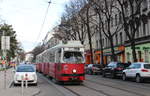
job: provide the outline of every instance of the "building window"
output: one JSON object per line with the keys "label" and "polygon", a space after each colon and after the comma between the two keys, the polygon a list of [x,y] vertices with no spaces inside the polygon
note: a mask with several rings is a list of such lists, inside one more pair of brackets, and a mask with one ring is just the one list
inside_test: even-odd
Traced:
{"label": "building window", "polygon": [[143,51],[145,52],[145,62],[149,62],[149,54],[148,50]]}
{"label": "building window", "polygon": [[116,45],[118,45],[118,35],[116,33]]}
{"label": "building window", "polygon": [[143,36],[147,35],[146,34],[146,25],[147,24],[143,23]]}
{"label": "building window", "polygon": [[120,11],[119,16],[119,24],[122,24],[122,15]]}
{"label": "building window", "polygon": [[148,8],[148,4],[147,0],[143,0],[143,11],[146,11]]}
{"label": "building window", "polygon": [[148,10],[150,7],[150,0],[148,0]]}
{"label": "building window", "polygon": [[147,26],[147,35],[150,35],[149,25],[150,26],[149,22],[148,21]]}
{"label": "building window", "polygon": [[117,27],[117,13],[115,16],[115,24]]}
{"label": "building window", "polygon": [[113,16],[111,19],[111,27],[113,27]]}
{"label": "building window", "polygon": [[102,45],[104,48],[104,42],[105,42],[103,37],[102,41]]}
{"label": "building window", "polygon": [[122,46],[123,42],[122,31],[121,33],[120,31],[120,43]]}
{"label": "building window", "polygon": [[96,40],[96,47],[98,50],[98,40]]}
{"label": "building window", "polygon": [[136,37],[138,38],[140,34],[139,31],[139,27],[137,30],[136,36],[137,35]]}
{"label": "building window", "polygon": [[130,60],[131,56],[129,52],[125,55],[127,55],[127,61],[128,61],[132,62]]}
{"label": "building window", "polygon": [[105,45],[107,48],[107,38],[105,38],[106,43]]}

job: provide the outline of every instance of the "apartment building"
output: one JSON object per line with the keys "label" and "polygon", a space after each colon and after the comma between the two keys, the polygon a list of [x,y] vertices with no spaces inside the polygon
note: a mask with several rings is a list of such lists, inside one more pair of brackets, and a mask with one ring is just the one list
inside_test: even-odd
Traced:
{"label": "apartment building", "polygon": [[[142,7],[140,11],[141,11],[141,24],[137,32],[136,33],[135,41],[136,45],[135,47],[136,49],[137,61],[144,62],[149,62],[150,64],[150,0],[143,0]],[[130,47],[128,39],[125,41],[126,49],[125,47],[126,55],[126,61],[132,61],[133,63],[132,52],[131,47]]]}
{"label": "apartment building", "polygon": [[[140,18],[141,22],[140,26],[138,30],[135,34],[135,42],[136,46],[135,47],[136,49],[137,61],[145,62],[149,62],[150,64],[150,0],[145,0],[142,2],[141,11],[141,16]],[[115,53],[117,56],[117,61],[126,62],[130,61],[133,62],[132,51],[131,47],[130,42],[126,34],[123,29],[122,29],[113,36],[114,45]],[[104,51],[104,62],[105,64],[110,62],[111,61],[110,56],[111,56],[110,43],[107,37],[103,34],[102,39]],[[95,40],[94,44],[96,48],[95,52],[95,56],[97,61],[96,62],[100,63],[100,53],[101,55],[100,46],[100,41],[99,34],[98,31],[95,35]],[[121,24],[122,22],[120,13],[116,14],[115,14],[112,20],[111,19],[112,23],[111,25],[112,29],[118,24]],[[131,13],[130,12],[128,12],[132,10],[128,9],[126,10],[127,14]],[[131,33],[131,28],[130,31]]]}

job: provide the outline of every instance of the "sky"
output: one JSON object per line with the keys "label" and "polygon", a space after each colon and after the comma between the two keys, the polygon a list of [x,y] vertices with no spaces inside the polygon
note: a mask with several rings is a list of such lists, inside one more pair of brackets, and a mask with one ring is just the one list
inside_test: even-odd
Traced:
{"label": "sky", "polygon": [[22,46],[26,52],[30,51],[37,46],[37,44],[43,40],[47,33],[47,32],[51,32],[52,28],[59,24],[61,15],[64,11],[65,4],[69,2],[69,0],[51,0],[51,1],[52,3],[50,5],[43,28],[41,28],[42,24],[44,20],[45,14],[48,7],[48,3],[50,0],[0,0],[0,19],[1,17],[4,21],[4,22],[13,26],[14,31],[16,31],[18,41],[21,42]]}

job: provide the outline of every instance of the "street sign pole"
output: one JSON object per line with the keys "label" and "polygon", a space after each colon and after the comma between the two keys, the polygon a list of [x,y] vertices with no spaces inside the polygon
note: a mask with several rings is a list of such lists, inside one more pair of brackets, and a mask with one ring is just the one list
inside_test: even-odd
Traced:
{"label": "street sign pole", "polygon": [[1,38],[1,48],[3,51],[3,61],[4,75],[4,89],[6,89],[6,70],[7,58],[6,60],[7,50],[11,49],[10,48],[10,36],[5,36],[4,31],[3,32],[3,36]]}
{"label": "street sign pole", "polygon": [[[3,53],[3,62],[5,59],[6,53],[5,52],[5,48],[6,44],[5,43],[5,39],[4,35],[5,35],[3,30],[2,43],[3,47],[2,45],[3,49],[2,47]],[[6,89],[6,66],[7,65],[3,64],[4,72],[4,89]]]}

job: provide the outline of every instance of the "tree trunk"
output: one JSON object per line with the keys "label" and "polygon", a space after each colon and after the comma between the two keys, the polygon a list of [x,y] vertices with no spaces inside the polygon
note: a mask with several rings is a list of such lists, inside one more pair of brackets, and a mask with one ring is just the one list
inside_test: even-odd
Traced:
{"label": "tree trunk", "polygon": [[110,38],[109,41],[110,39],[111,49],[112,54],[111,57],[112,62],[113,61],[117,61],[116,58],[115,52],[114,48],[113,39],[111,36]]}
{"label": "tree trunk", "polygon": [[103,50],[103,44],[102,39],[102,35],[100,29],[101,31],[100,24],[99,22],[99,30],[100,42],[100,49],[101,53],[100,58],[101,56],[101,63],[103,68],[105,66],[104,63]]}
{"label": "tree trunk", "polygon": [[93,58],[93,52],[92,45],[91,41],[92,43],[91,37],[89,25],[87,23],[87,30],[89,42],[90,47],[91,59],[91,63],[93,64],[94,63]]}
{"label": "tree trunk", "polygon": [[89,9],[88,7],[86,14],[87,22],[86,23],[88,36],[90,48],[91,58],[91,63],[93,64],[94,63],[93,58],[93,51],[92,46],[91,33],[89,23],[90,22],[89,19]]}
{"label": "tree trunk", "polygon": [[137,59],[135,47],[135,41],[133,39],[131,42],[131,46],[133,59],[134,62],[137,62]]}

